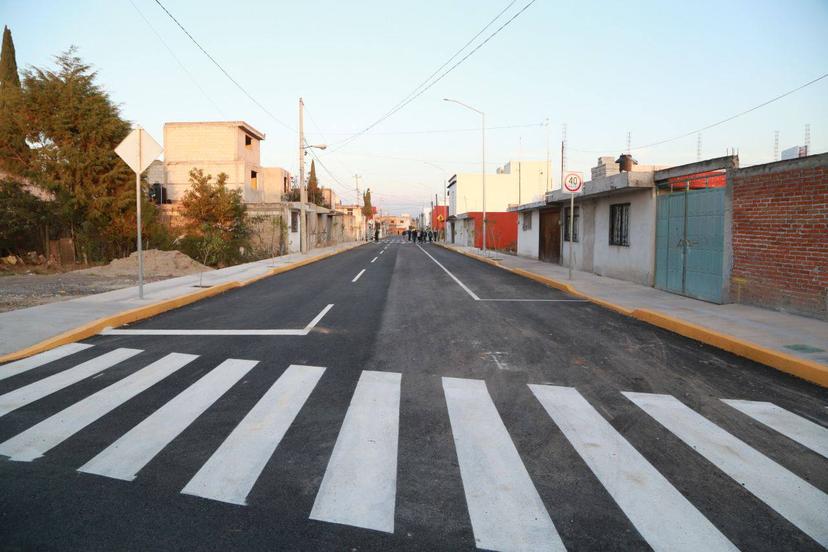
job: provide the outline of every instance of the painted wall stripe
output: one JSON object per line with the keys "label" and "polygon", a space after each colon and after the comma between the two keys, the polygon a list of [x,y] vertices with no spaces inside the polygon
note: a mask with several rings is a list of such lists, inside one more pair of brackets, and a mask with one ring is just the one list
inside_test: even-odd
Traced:
{"label": "painted wall stripe", "polygon": [[401,373],[363,371],[361,375],[348,409],[310,515],[311,519],[360,527],[393,533],[396,492]]}
{"label": "painted wall stripe", "polygon": [[247,496],[273,453],[324,372],[325,368],[309,366],[291,365],[256,404],[184,488],[182,493],[245,506]]}
{"label": "painted wall stripe", "polygon": [[247,360],[228,359],[202,377],[133,428],[81,467],[77,471],[129,481],[133,480],[139,471],[190,425],[205,411],[253,368],[259,362]]}
{"label": "painted wall stripe", "polygon": [[574,388],[543,385],[528,385],[532,392],[575,449],[650,546],[657,551],[738,550],[735,546],[679,492],[620,434]]}
{"label": "painted wall stripe", "polygon": [[0,417],[14,410],[38,400],[93,375],[142,352],[138,349],[119,348],[63,371],[0,396]]}
{"label": "painted wall stripe", "polygon": [[674,397],[667,395],[625,392],[624,395],[671,432],[766,504],[823,546],[828,547],[828,495],[738,439],[682,403]]}
{"label": "painted wall stripe", "polygon": [[70,343],[29,357],[0,366],[0,380],[8,378],[49,363],[89,348],[93,346],[83,343]]}
{"label": "painted wall stripe", "polygon": [[40,457],[49,450],[127,401],[173,373],[196,358],[196,355],[172,353],[160,359],[57,413],[23,432],[0,444],[0,455],[4,455],[15,461],[30,461]]}
{"label": "painted wall stripe", "polygon": [[494,550],[565,550],[564,546],[500,416],[488,392],[484,381],[443,377],[442,381],[466,500],[477,547]]}
{"label": "painted wall stripe", "polygon": [[828,429],[784,409],[772,403],[742,400],[732,400],[722,399],[723,402],[776,431],[821,455],[828,458]]}

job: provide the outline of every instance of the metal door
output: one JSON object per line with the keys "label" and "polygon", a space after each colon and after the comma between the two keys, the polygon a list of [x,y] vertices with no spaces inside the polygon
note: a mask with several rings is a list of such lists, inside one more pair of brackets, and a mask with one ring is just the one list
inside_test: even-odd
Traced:
{"label": "metal door", "polygon": [[712,302],[721,303],[722,298],[724,229],[724,187],[698,190],[687,190],[657,196],[656,248],[656,287],[673,292]]}

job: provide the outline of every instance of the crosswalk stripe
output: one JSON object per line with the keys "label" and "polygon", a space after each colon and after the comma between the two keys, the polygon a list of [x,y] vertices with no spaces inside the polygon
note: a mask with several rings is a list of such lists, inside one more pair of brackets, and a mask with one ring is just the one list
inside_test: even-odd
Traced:
{"label": "crosswalk stripe", "polygon": [[828,429],[784,409],[772,403],[755,401],[722,399],[723,402],[776,431],[827,458],[828,458]]}
{"label": "crosswalk stripe", "polygon": [[246,360],[228,359],[194,383],[137,425],[84,465],[78,471],[129,481],[135,479],[137,473],[216,401],[253,368],[259,362]]}
{"label": "crosswalk stripe", "polygon": [[324,372],[326,368],[310,366],[291,365],[256,404],[183,489],[182,493],[245,506],[247,496],[273,453]]}
{"label": "crosswalk stripe", "polygon": [[0,444],[0,455],[4,455],[15,461],[30,461],[40,457],[46,452],[133,397],[149,388],[196,358],[196,355],[171,353],[134,373],[91,395],[6,441]]}
{"label": "crosswalk stripe", "polygon": [[680,493],[621,435],[574,388],[543,385],[529,385],[532,392],[605,488],[651,547],[657,551],[738,550],[735,546],[723,535]]}
{"label": "crosswalk stripe", "polygon": [[60,372],[0,396],[0,416],[4,416],[10,412],[47,396],[104,370],[142,352],[138,349],[119,348],[80,364],[74,367]]}
{"label": "crosswalk stripe", "polygon": [[478,380],[443,377],[442,381],[468,509],[477,547],[492,550],[566,550],[550,517],[489,394],[484,381]]}
{"label": "crosswalk stripe", "polygon": [[310,515],[311,519],[360,527],[393,533],[396,493],[400,392],[401,373],[363,371],[348,409]]}
{"label": "crosswalk stripe", "polygon": [[2,380],[19,374],[92,347],[91,345],[80,343],[70,343],[23,359],[0,366],[0,380]]}
{"label": "crosswalk stripe", "polygon": [[669,395],[623,392],[625,396],[680,439],[782,516],[823,546],[828,546],[828,495],[759,452]]}

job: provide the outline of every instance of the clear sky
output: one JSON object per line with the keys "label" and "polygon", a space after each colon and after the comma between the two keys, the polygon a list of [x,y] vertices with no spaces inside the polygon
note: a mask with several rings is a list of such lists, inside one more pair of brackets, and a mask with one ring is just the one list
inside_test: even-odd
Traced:
{"label": "clear sky", "polygon": [[[342,149],[318,154],[337,182],[318,166],[321,184],[333,187],[346,201],[354,201],[354,174],[361,174],[360,186],[372,188],[375,204],[391,212],[416,212],[438,193],[442,199],[443,181],[453,173],[480,170],[480,140],[479,129],[479,115],[440,100],[452,96],[485,111],[489,128],[487,136],[487,159],[490,172],[514,158],[547,159],[547,129],[540,124],[548,117],[553,173],[560,167],[561,123],[568,124],[568,169],[589,171],[597,156],[623,153],[629,131],[635,146],[679,135],[745,110],[828,72],[828,0],[631,1],[538,1],[460,66],[404,109]],[[509,4],[509,0],[312,2],[161,0],[198,41],[275,117],[296,128],[298,96],[305,97],[308,141],[335,144],[374,121],[405,97]],[[263,163],[297,171],[297,137],[243,95],[184,35],[153,0],[65,1],[0,0],[0,23],[12,28],[19,66],[49,66],[52,56],[73,45],[99,72],[99,78],[129,120],[139,123],[160,141],[164,121],[245,120],[268,135],[263,145]],[[772,161],[774,131],[780,131],[780,149],[803,143],[804,125],[810,122],[812,152],[828,151],[828,78],[808,88],[702,135],[702,158],[724,155],[728,146],[739,149],[742,166]],[[641,164],[677,164],[696,161],[696,135],[664,145],[633,151]],[[529,1],[519,0],[477,41],[482,40]]]}

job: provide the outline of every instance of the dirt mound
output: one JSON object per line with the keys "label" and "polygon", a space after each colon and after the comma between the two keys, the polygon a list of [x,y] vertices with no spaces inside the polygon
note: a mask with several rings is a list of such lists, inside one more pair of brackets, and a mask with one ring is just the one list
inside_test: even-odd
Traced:
{"label": "dirt mound", "polygon": [[[144,273],[146,277],[179,276],[213,270],[213,269],[199,263],[180,251],[165,251],[152,249],[143,252]],[[137,251],[126,258],[116,259],[107,265],[78,271],[76,273],[115,277],[136,275],[138,267]]]}

